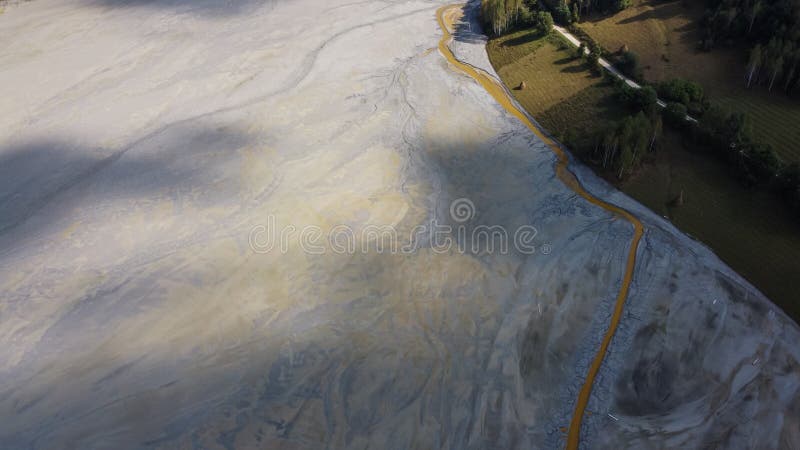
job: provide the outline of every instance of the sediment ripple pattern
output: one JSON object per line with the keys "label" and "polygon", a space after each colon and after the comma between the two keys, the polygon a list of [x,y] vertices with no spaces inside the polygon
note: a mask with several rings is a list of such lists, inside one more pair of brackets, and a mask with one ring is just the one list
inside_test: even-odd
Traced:
{"label": "sediment ripple pattern", "polygon": [[[579,195],[562,181],[552,149],[472,79],[459,73],[436,51],[443,34],[435,16],[443,1],[195,1],[37,0],[10,4],[0,16],[0,86],[6,86],[0,105],[0,448],[457,448],[563,448],[580,389],[605,334],[627,269],[634,229],[624,220]],[[589,395],[581,436],[582,445],[594,448],[735,446],[754,448],[798,448],[798,327],[704,248],[573,163],[574,179],[595,197],[635,214],[645,226],[624,311]],[[279,251],[258,252],[251,249],[250,231],[273,220],[277,227],[317,228],[391,226],[402,236],[434,220],[450,226],[536,227],[537,253],[438,250],[425,243],[409,254],[377,251],[311,254],[293,238]],[[453,21],[451,48],[456,58],[490,74],[472,1]],[[457,222],[449,209],[455,200],[468,199],[474,210]]]}

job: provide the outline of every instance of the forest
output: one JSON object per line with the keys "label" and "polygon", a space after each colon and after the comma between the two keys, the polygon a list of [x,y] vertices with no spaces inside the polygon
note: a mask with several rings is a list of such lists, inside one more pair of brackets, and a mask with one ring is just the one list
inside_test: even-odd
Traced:
{"label": "forest", "polygon": [[749,57],[744,72],[744,81],[748,87],[757,84],[765,86],[768,90],[779,89],[787,93],[795,93],[800,77],[800,0],[706,0],[706,11],[701,23],[703,34],[701,45],[703,49],[710,50],[717,46],[744,45],[749,51]]}
{"label": "forest", "polygon": [[569,2],[565,0],[482,0],[482,15],[486,29],[491,31],[493,35],[498,36],[519,27],[537,26],[545,20],[545,15],[549,16],[552,20],[561,25],[568,25],[579,20],[581,15],[589,14],[593,12],[606,13],[615,12],[630,6],[630,0],[573,0]]}

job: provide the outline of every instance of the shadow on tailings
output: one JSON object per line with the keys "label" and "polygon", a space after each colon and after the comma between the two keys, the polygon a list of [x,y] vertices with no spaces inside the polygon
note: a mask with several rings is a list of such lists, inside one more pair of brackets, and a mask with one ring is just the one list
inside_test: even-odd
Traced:
{"label": "shadow on tailings", "polygon": [[466,4],[462,8],[461,19],[456,22],[451,33],[455,41],[470,44],[485,44],[488,39],[483,30],[479,19],[480,15],[479,12],[471,11],[473,9],[480,8],[480,2],[471,2]]}
{"label": "shadow on tailings", "polygon": [[277,4],[287,0],[227,0],[223,1],[215,0],[82,0],[83,3],[92,6],[110,9],[147,8],[153,10],[165,10],[180,14],[194,15],[213,18],[215,17],[224,18],[236,15],[245,15],[250,14],[264,7],[271,8]]}
{"label": "shadow on tailings", "polygon": [[[579,295],[568,286],[552,290],[534,280],[593,279],[597,260],[562,246],[557,255],[528,257],[533,280],[520,279],[520,290],[497,289],[515,275],[505,270],[513,256],[439,255],[424,249],[410,256],[371,252],[348,255],[255,255],[246,251],[223,253],[199,250],[191,261],[172,256],[156,276],[137,266],[109,267],[110,276],[85,297],[51,299],[65,305],[54,319],[35,308],[42,295],[34,289],[15,305],[15,312],[45,328],[41,337],[27,347],[12,342],[26,352],[21,362],[0,369],[0,448],[41,448],[48,442],[69,442],[77,448],[202,448],[214,446],[268,448],[340,441],[346,446],[370,439],[386,449],[398,446],[391,429],[420,420],[441,423],[444,429],[459,430],[475,417],[452,414],[452,410],[485,411],[490,407],[511,409],[512,394],[494,398],[482,396],[486,380],[505,380],[500,368],[486,364],[496,351],[513,350],[496,340],[499,329],[516,303],[532,303],[532,288],[544,289],[547,303],[573,298],[576,305],[604,296],[608,282],[582,283]],[[44,191],[33,190],[24,203],[2,203],[3,212],[62,218],[103,198],[151,198],[161,190],[205,189],[200,196],[229,195],[222,184],[204,183],[217,177],[209,154],[224,153],[249,140],[240,133],[206,127],[175,130],[173,135],[157,137],[104,165],[57,140],[3,150],[4,200],[54,176],[56,182]],[[449,200],[468,197],[475,205],[476,215],[466,226],[499,225],[509,228],[532,223],[541,228],[543,239],[573,214],[589,215],[587,234],[604,227],[602,213],[576,200],[552,177],[552,153],[525,137],[503,136],[483,144],[469,139],[428,141],[414,170],[431,170],[443,186],[442,217],[449,217]],[[565,376],[563,368],[592,311],[565,311],[546,306],[522,337],[521,368],[527,391],[545,398]],[[472,439],[505,449],[513,445],[504,430],[521,437],[530,424],[494,414],[475,436],[463,432],[449,436],[455,447],[466,448]],[[309,434],[308,429],[328,419],[335,425],[330,432]],[[199,284],[181,295],[164,291],[164,286]],[[559,399],[552,395],[538,405],[542,409],[558,407]],[[13,232],[34,232],[31,222],[21,221]],[[59,166],[75,167],[76,176],[59,175]],[[1,337],[12,326],[0,320]],[[559,320],[575,325],[564,333]],[[609,249],[596,245],[597,256]],[[449,387],[467,386],[465,393]],[[443,407],[427,408],[433,400]]]}
{"label": "shadow on tailings", "polygon": [[[184,124],[147,137],[124,148],[113,149],[80,145],[65,139],[40,139],[13,144],[0,150],[0,258],[0,265],[4,265],[7,256],[25,245],[53,237],[53,233],[89,216],[96,220],[125,204],[133,208],[159,198],[180,202],[182,197],[202,192],[202,201],[210,205],[238,187],[236,180],[226,178],[221,168],[223,164],[238,157],[238,151],[252,141],[254,137],[227,126]],[[212,181],[218,184],[211,188]]]}

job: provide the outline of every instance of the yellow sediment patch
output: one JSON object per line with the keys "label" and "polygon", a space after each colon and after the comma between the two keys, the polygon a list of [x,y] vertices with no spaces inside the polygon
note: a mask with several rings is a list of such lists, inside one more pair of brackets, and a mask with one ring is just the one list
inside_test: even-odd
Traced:
{"label": "yellow sediment patch", "polygon": [[67,239],[69,239],[74,232],[78,230],[80,225],[80,221],[75,221],[65,229],[63,230],[62,234],[62,238]]}
{"label": "yellow sediment patch", "polygon": [[550,147],[557,156],[556,173],[559,179],[584,199],[630,222],[634,228],[634,233],[629,250],[623,279],[615,304],[613,315],[600,347],[589,368],[586,378],[577,398],[572,419],[568,430],[567,441],[567,449],[578,449],[582,419],[590,396],[594,381],[599,371],[611,341],[618,327],[635,269],[637,248],[644,231],[644,227],[640,220],[624,209],[599,199],[588,192],[569,169],[569,158],[562,148],[543,133],[523,111],[516,107],[504,86],[492,76],[458,60],[448,46],[452,36],[450,30],[453,23],[459,17],[461,4],[443,6],[437,10],[437,19],[443,33],[439,46],[439,50],[449,63],[478,82],[491,96],[509,112],[521,121],[538,137]]}

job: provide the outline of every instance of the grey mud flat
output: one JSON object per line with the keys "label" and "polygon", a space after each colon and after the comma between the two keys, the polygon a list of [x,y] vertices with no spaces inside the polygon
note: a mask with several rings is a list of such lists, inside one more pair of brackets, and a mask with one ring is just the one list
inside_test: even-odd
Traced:
{"label": "grey mud flat", "polygon": [[[554,176],[554,153],[469,78],[453,70],[438,52],[437,1],[205,0],[39,0],[8,4],[0,18],[0,326],[0,449],[273,448],[560,448],[586,370],[608,324],[632,232],[630,225],[579,198]],[[594,388],[581,437],[584,448],[800,448],[800,332],[797,325],[704,247],[576,164],[573,169],[592,194],[634,212],[647,225],[625,314]],[[411,236],[417,226],[433,222],[453,226],[537,227],[537,253],[439,250],[423,240],[414,253],[390,252],[364,240],[356,252],[309,252],[296,237],[267,252],[253,250],[252,237],[258,226],[363,230],[369,227],[394,227],[398,236]],[[472,2],[451,46],[458,58],[491,72]],[[455,221],[449,208],[456,199],[469,199],[476,209],[468,222]]]}

